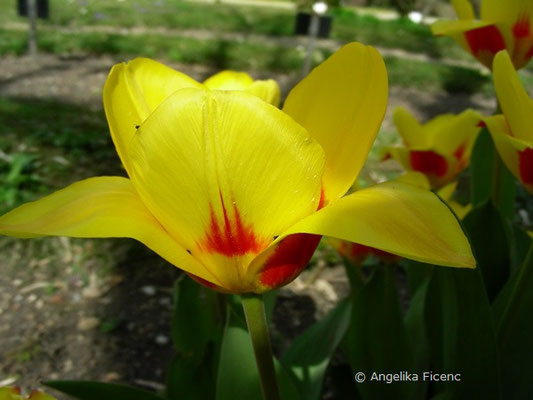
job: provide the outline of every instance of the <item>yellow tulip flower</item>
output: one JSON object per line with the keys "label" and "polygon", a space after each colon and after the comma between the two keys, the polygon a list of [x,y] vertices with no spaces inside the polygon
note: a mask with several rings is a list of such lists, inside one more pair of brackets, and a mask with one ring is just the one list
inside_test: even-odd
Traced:
{"label": "yellow tulip flower", "polygon": [[316,68],[291,91],[282,111],[246,92],[209,89],[180,74],[148,61],[118,65],[113,68],[104,88],[104,106],[115,146],[129,177],[100,177],[83,180],[38,201],[24,205],[0,217],[0,233],[20,237],[54,235],[80,237],[129,237],[139,240],[170,262],[210,287],[232,293],[263,292],[287,283],[296,277],[307,264],[322,235],[356,242],[420,261],[455,267],[475,267],[469,244],[456,219],[444,204],[432,193],[402,183],[386,183],[343,197],[355,180],[372,145],[385,112],[387,100],[387,75],[382,57],[371,47],[353,43],[345,46]]}
{"label": "yellow tulip flower", "polygon": [[521,181],[524,186],[529,192],[533,194],[533,102],[523,87],[514,68],[507,51],[502,51],[494,58],[494,84],[499,102],[503,115],[498,115],[486,118],[485,122],[490,132],[502,160],[514,176]]}
{"label": "yellow tulip flower", "polygon": [[55,398],[40,391],[35,390],[27,397],[22,396],[19,388],[9,387],[2,387],[0,390],[0,400],[56,400]]}
{"label": "yellow tulip flower", "polygon": [[425,174],[430,181],[432,188],[438,189],[454,180],[460,172],[468,166],[473,145],[480,129],[481,116],[473,110],[467,110],[458,115],[448,114],[441,115],[422,125],[405,108],[397,107],[394,113],[394,123],[406,147],[390,147],[386,149],[384,159],[391,157],[401,164],[408,171],[417,171]]}
{"label": "yellow tulip flower", "polygon": [[499,51],[507,49],[512,56],[513,63],[517,69],[526,65],[533,55],[533,33],[532,29],[533,17],[533,2],[529,0],[481,0],[481,18],[477,20],[470,0],[451,0],[459,20],[451,21],[437,21],[431,27],[434,34],[452,37],[467,51],[490,69],[494,57]]}

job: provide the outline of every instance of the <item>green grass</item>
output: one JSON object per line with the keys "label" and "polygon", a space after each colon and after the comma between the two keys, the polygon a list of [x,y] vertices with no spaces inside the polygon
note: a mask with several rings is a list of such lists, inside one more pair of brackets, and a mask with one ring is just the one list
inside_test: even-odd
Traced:
{"label": "green grass", "polygon": [[[159,35],[144,35],[140,37],[126,35],[95,33],[66,34],[52,31],[43,31],[39,36],[39,46],[42,51],[57,54],[81,53],[118,55],[128,59],[139,56],[171,60],[189,64],[209,65],[219,69],[292,72],[300,71],[305,53],[301,49],[265,44],[218,39],[199,39],[187,37],[170,37]],[[390,85],[416,87],[424,90],[471,93],[490,90],[490,78],[473,69],[394,57],[386,57]],[[0,43],[0,54],[10,53],[19,54],[25,51],[25,33],[17,31],[2,31],[0,35],[3,39]],[[315,56],[316,64],[331,54],[331,50],[317,48]]]}
{"label": "green grass", "polygon": [[[179,29],[197,29],[226,32],[239,32],[243,34],[263,34],[273,36],[292,36],[296,11],[285,9],[222,4],[206,4],[186,2],[181,0],[165,0],[154,1],[150,0],[122,1],[95,0],[83,2],[64,0],[50,0],[50,19],[42,22],[49,25],[70,26],[104,25],[116,27],[141,27]],[[358,41],[371,45],[399,49],[427,54],[433,57],[468,58],[450,38],[434,38],[428,26],[415,24],[407,18],[389,21],[380,20],[374,17],[357,15],[353,10],[338,8],[332,10],[333,20],[331,37],[341,42]],[[6,1],[0,4],[0,21],[25,21],[15,15],[14,7]]]}
{"label": "green grass", "polygon": [[116,173],[123,174],[109,135],[103,111],[94,111],[87,108],[55,102],[23,99],[0,99],[0,194],[0,214],[22,203],[39,197],[78,179],[96,175]]}

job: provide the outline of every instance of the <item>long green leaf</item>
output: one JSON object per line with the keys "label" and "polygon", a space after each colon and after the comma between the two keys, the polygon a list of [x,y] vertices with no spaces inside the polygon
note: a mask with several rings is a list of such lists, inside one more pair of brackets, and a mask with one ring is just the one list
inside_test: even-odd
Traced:
{"label": "long green leaf", "polygon": [[496,335],[490,305],[479,268],[472,270],[445,268],[435,268],[427,291],[425,315],[427,335],[434,372],[460,374],[460,382],[455,381],[435,384],[436,390],[447,395],[451,399],[466,399],[481,398],[487,400],[500,398],[500,381]]}
{"label": "long green leaf", "polygon": [[[473,149],[470,162],[471,186],[471,200],[473,205],[476,206],[490,200],[492,191],[495,160],[498,156],[495,150],[493,141],[487,129],[483,128],[479,134]],[[500,171],[499,183],[500,187],[498,196],[500,201],[497,207],[505,218],[512,218],[514,213],[515,179],[505,166],[498,160]]]}
{"label": "long green leaf", "polygon": [[368,283],[360,290],[352,294],[352,315],[345,342],[345,348],[354,373],[361,372],[365,374],[366,382],[357,384],[357,388],[363,399],[411,399],[416,388],[416,383],[401,382],[389,383],[376,381],[374,374],[385,374],[403,371],[414,371],[415,364],[413,354],[407,337],[395,282],[394,268],[388,266],[376,270]]}
{"label": "long green leaf", "polygon": [[[224,321],[220,315],[220,307],[218,303],[222,295],[206,288],[195,282],[187,276],[183,276],[183,278],[176,281],[174,292],[174,312],[172,322],[172,337],[175,348],[178,353],[192,358],[198,362],[202,360],[206,346],[212,340],[214,336],[222,332]],[[226,307],[223,304],[222,310]]]}
{"label": "long green leaf", "polygon": [[521,267],[512,276],[496,300],[493,306],[495,318],[498,323],[498,338],[501,357],[503,389],[507,399],[528,399],[533,391],[533,382],[531,378],[533,374],[533,321],[531,317],[533,308],[533,247],[531,247],[528,256]]}
{"label": "long green leaf", "polygon": [[481,271],[486,289],[490,300],[494,299],[502,288],[509,276],[510,264],[510,249],[506,227],[506,223],[502,218],[499,211],[494,207],[490,201],[486,201],[473,209],[464,219],[463,224],[468,235],[475,254],[478,267]]}
{"label": "long green leaf", "polygon": [[282,357],[281,362],[287,369],[291,369],[298,378],[298,385],[302,399],[309,400],[319,399],[322,387],[325,372],[329,364],[331,357],[343,338],[348,327],[350,319],[351,305],[349,301],[345,300],[340,303],[324,318],[297,337]]}

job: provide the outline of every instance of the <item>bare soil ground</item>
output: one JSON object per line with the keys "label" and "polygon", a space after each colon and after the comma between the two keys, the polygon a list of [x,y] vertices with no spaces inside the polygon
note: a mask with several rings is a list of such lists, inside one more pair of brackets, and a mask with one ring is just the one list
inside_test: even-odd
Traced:
{"label": "bare soil ground", "polygon": [[[85,379],[122,382],[153,389],[163,388],[165,370],[172,357],[170,331],[172,285],[181,272],[133,240],[88,240],[53,238],[26,241],[2,238],[0,242],[0,384],[17,384],[25,388],[39,387],[41,380],[62,379]],[[90,109],[100,108],[102,87],[110,67],[120,60],[109,57],[70,56],[65,58],[41,54],[37,59],[6,57],[0,59],[0,97],[54,100],[86,106]],[[280,293],[274,315],[274,341],[278,349],[325,313],[341,297],[346,296],[348,285],[340,265],[329,265],[304,274]],[[468,106],[487,112],[495,107],[492,102],[480,96],[450,96],[392,87],[390,91],[389,107],[383,129],[392,131],[391,113],[395,106],[404,105],[424,120],[442,112],[459,112]],[[214,72],[208,67],[169,64],[201,81]],[[285,95],[299,77],[293,75],[276,75]],[[251,72],[257,78],[264,77]]]}

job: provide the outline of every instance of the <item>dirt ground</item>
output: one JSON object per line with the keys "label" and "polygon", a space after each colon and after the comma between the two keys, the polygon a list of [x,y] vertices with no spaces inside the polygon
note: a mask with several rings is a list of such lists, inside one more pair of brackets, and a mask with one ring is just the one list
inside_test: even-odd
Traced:
{"label": "dirt ground", "polygon": [[[16,384],[28,389],[39,386],[42,380],[65,379],[82,379],[121,382],[155,390],[163,388],[165,370],[172,357],[170,334],[172,285],[181,272],[133,240],[90,240],[50,238],[31,241],[1,239],[0,246],[0,385]],[[118,60],[109,57],[89,58],[82,56],[61,57],[42,55],[37,59],[6,57],[0,59],[0,97],[53,99],[100,109],[102,87],[110,67]],[[279,348],[320,317],[347,292],[348,286],[342,267],[333,265],[303,275],[280,292],[274,314],[274,341]],[[423,119],[445,112],[459,112],[468,106],[487,112],[494,108],[492,102],[480,96],[453,96],[392,87],[390,93],[389,106],[383,129],[392,130],[391,113],[395,106],[403,105]],[[187,66],[171,63],[170,65],[201,81],[216,71],[200,66]],[[285,95],[299,77],[292,75],[276,75]]]}

